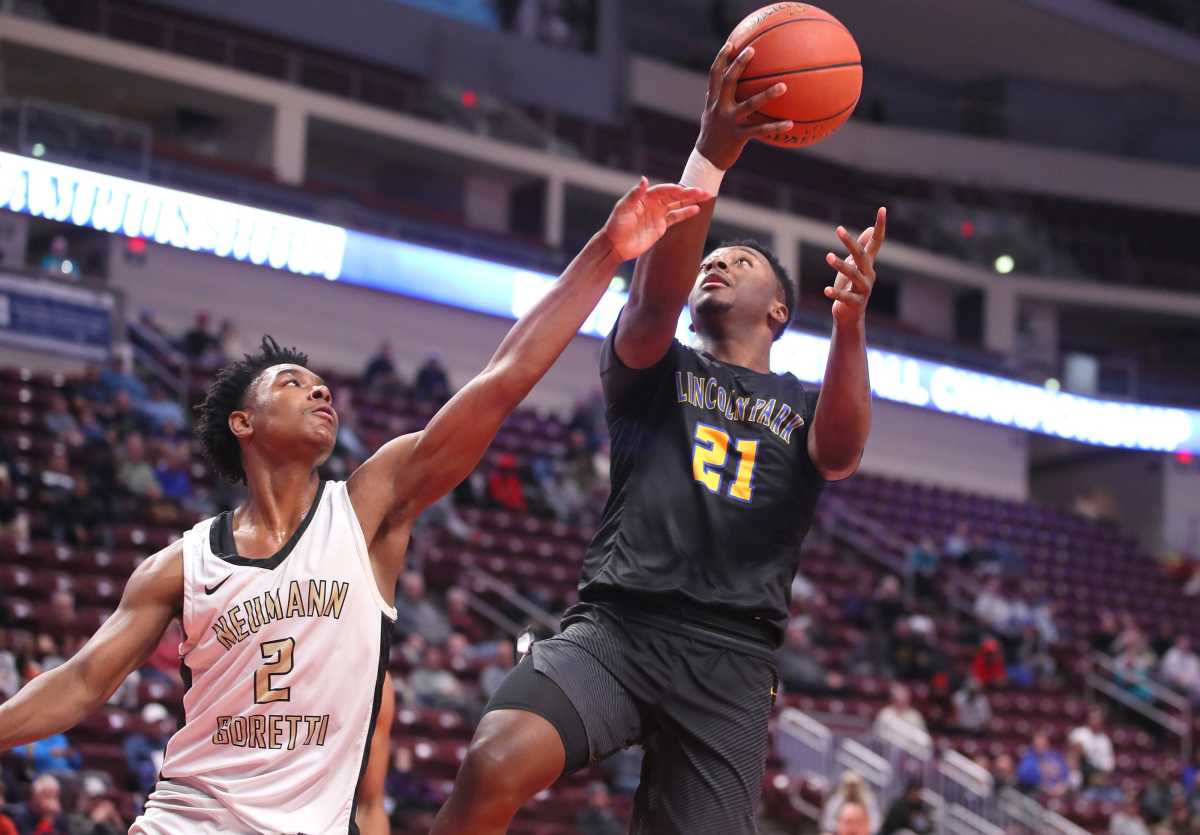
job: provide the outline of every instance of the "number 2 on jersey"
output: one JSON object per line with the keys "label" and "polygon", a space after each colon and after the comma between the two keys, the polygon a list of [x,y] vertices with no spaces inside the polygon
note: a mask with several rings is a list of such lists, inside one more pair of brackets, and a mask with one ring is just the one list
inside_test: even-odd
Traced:
{"label": "number 2 on jersey", "polygon": [[261,643],[261,652],[264,662],[255,673],[255,703],[264,704],[279,701],[290,701],[290,687],[273,687],[272,677],[284,675],[293,670],[295,640],[292,637]]}
{"label": "number 2 on jersey", "polygon": [[[719,428],[698,422],[694,436],[695,443],[692,462],[694,479],[704,485],[711,492],[721,495],[723,479],[721,473],[729,456],[730,436]],[[753,499],[753,475],[756,459],[758,441],[732,439],[739,461],[736,476],[726,492],[730,498],[747,503]]]}

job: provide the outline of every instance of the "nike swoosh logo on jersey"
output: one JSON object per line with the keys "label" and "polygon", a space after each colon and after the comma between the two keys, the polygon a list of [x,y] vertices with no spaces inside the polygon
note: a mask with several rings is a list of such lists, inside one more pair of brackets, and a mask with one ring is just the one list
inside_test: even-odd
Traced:
{"label": "nike swoosh logo on jersey", "polygon": [[224,583],[228,581],[233,574],[230,574],[223,578],[220,582],[213,586],[205,585],[205,590],[206,594],[211,595],[215,593]]}

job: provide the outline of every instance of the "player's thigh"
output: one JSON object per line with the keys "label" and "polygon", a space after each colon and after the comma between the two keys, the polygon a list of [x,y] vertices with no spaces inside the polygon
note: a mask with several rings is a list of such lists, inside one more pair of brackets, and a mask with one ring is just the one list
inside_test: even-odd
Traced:
{"label": "player's thigh", "polygon": [[769,744],[769,720],[774,705],[775,669],[769,658],[749,656],[735,650],[711,648],[696,649],[693,644],[670,698],[661,705],[661,730],[647,740],[642,782],[635,801],[632,835],[749,835],[757,832],[757,818]]}

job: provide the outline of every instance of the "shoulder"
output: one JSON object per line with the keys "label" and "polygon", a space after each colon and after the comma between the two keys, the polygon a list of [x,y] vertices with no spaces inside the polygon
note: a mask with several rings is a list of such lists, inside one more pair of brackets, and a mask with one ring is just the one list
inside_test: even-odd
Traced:
{"label": "shoulder", "polygon": [[184,584],[184,539],[179,539],[147,558],[134,570],[126,587],[126,594],[134,594],[145,599],[166,602],[182,600]]}

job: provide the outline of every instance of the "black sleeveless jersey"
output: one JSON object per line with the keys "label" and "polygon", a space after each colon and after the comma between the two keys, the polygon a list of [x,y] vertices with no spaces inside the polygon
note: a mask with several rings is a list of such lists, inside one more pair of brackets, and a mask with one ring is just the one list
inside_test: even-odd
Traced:
{"label": "black sleeveless jersey", "polygon": [[790,586],[797,567],[799,546],[810,525],[823,482],[807,452],[807,435],[816,399],[794,376],[763,373],[724,363],[674,340],[664,359],[649,369],[635,370],[625,366],[615,352],[615,327],[602,348],[601,373],[611,440],[611,492],[598,530],[587,551],[580,586],[580,601],[604,600],[619,592],[670,594],[731,614],[766,621],[782,633],[788,618]]}

